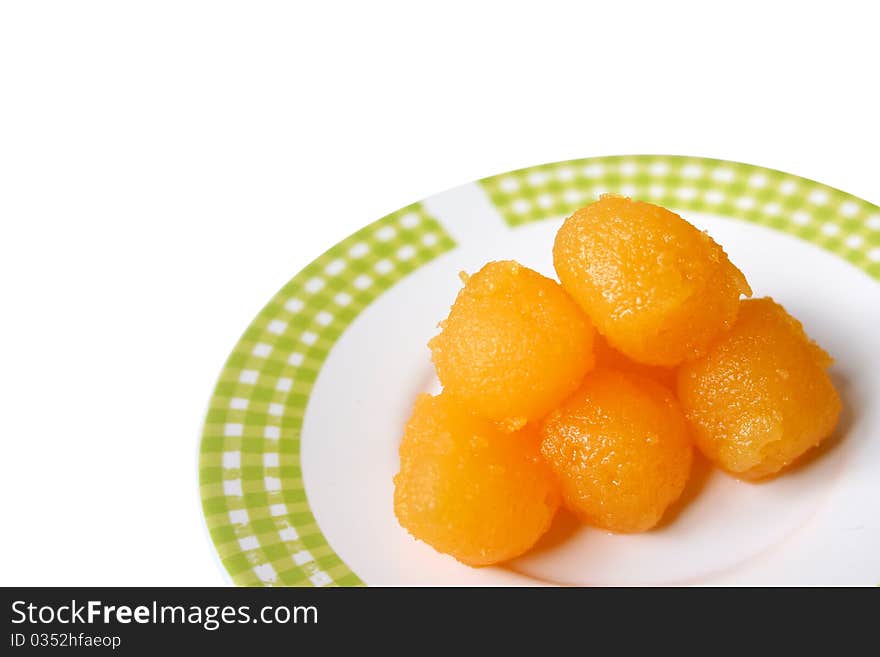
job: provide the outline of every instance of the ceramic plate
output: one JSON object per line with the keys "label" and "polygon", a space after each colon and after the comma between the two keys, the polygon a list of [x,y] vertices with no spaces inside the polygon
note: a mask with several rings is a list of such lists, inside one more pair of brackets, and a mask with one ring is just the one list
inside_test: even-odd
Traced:
{"label": "ceramic plate", "polygon": [[[835,189],[782,172],[733,162],[677,156],[624,156],[575,160],[523,169],[474,182],[410,205],[369,225],[321,255],[281,289],[252,322],[228,358],[211,399],[200,449],[200,489],[206,523],[222,564],[234,582],[243,585],[432,585],[879,584],[880,574],[880,208]],[[501,567],[471,569],[411,538],[396,522],[392,509],[392,482],[402,428],[418,393],[439,390],[426,345],[459,290],[458,271],[473,272],[491,259],[514,259],[552,277],[551,245],[562,218],[608,191],[668,206],[713,236],[748,277],[756,296],[771,295],[802,321],[808,333],[836,358],[832,374],[846,405],[837,435],[784,476],[763,484],[740,483],[700,462],[683,497],[658,529],[639,535],[613,535],[573,523],[564,514],[531,553]]]}

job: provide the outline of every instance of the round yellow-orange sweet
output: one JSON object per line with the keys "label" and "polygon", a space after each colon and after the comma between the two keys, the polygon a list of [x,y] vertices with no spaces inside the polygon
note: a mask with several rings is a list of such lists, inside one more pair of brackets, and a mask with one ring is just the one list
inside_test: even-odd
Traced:
{"label": "round yellow-orange sweet", "polygon": [[468,565],[483,566],[508,560],[528,550],[547,530],[559,505],[559,493],[552,475],[539,453],[540,436],[532,425],[523,430],[506,433],[492,423],[473,415],[444,393],[435,397],[424,395],[417,400],[400,445],[400,470],[394,479],[394,510],[400,524],[416,538]]}
{"label": "round yellow-orange sweet", "polygon": [[678,373],[678,397],[692,425],[697,445],[705,455],[725,469],[743,478],[754,479],[773,475],[832,433],[841,411],[841,401],[826,371],[832,361],[828,354],[807,337],[801,324],[770,298],[744,301],[733,329],[721,338],[706,355],[681,367]]}
{"label": "round yellow-orange sweet", "polygon": [[634,360],[653,365],[672,366],[705,353],[711,342],[732,325],[737,313],[741,294],[750,295],[751,291],[744,276],[731,262],[718,244],[678,215],[662,207],[614,195],[603,195],[598,201],[577,211],[566,220],[557,234],[553,250],[555,268],[562,284],[613,346]]}
{"label": "round yellow-orange sweet", "polygon": [[586,522],[611,531],[625,533],[646,531],[657,524],[665,511],[681,494],[689,477],[693,454],[685,417],[670,391],[654,381],[639,375],[607,369],[597,369],[586,376],[582,386],[565,404],[546,419],[542,428],[542,453],[556,475],[567,507]]}
{"label": "round yellow-orange sweet", "polygon": [[429,343],[437,373],[445,391],[475,412],[512,430],[542,417],[572,393],[593,363],[592,346],[594,331],[590,322],[558,283],[513,261],[489,262],[475,275],[465,278],[465,282],[438,334]]}

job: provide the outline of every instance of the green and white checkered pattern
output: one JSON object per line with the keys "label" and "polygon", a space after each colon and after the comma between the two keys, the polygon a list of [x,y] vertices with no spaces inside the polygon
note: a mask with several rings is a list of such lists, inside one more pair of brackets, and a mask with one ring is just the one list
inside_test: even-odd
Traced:
{"label": "green and white checkered pattern", "polygon": [[770,169],[713,159],[671,156],[615,156],[567,161],[528,168],[484,179],[480,183],[508,224],[512,227],[552,217],[564,216],[597,199],[601,193],[612,192],[676,209],[704,212],[746,220],[798,236],[833,252],[880,279],[880,207],[819,183]]}
{"label": "green and white checkered pattern", "polygon": [[300,465],[300,432],[311,389],[332,346],[358,314],[387,289],[422,265],[454,247],[455,243],[420,204],[414,204],[383,218],[339,243],[306,267],[269,302],[245,332],[224,366],[211,400],[202,437],[199,468],[202,505],[209,531],[224,565],[235,583],[242,585],[361,585],[361,581],[331,549],[314,519],[306,498]]}

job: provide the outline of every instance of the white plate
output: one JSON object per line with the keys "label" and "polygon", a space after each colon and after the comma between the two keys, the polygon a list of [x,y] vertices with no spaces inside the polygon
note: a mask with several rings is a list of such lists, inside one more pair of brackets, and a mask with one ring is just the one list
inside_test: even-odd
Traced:
{"label": "white plate", "polygon": [[[876,206],[819,184],[771,170],[716,160],[662,156],[630,156],[563,162],[505,174],[447,191],[383,218],[330,250],[287,285],[255,320],[229,359],[212,400],[202,445],[201,486],[206,519],[222,561],[236,582],[243,584],[340,585],[623,584],[879,584],[880,575],[880,311],[880,211]],[[761,484],[743,483],[699,462],[682,500],[655,530],[639,535],[614,535],[582,526],[563,513],[534,551],[502,567],[471,569],[415,540],[399,527],[392,510],[392,478],[398,468],[397,445],[417,393],[438,390],[426,345],[459,289],[458,271],[475,271],[491,259],[514,259],[552,277],[552,239],[564,216],[607,190],[669,206],[714,237],[748,278],[756,296],[771,295],[802,321],[806,329],[836,360],[832,373],[846,407],[836,437],[783,476]]]}

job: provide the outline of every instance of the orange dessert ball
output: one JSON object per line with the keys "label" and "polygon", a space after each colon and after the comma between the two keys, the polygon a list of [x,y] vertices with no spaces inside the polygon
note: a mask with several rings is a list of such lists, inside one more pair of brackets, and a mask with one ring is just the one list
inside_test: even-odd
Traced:
{"label": "orange dessert ball", "polygon": [[728,259],[722,248],[708,236],[671,211],[658,206],[614,195],[603,195],[600,200],[579,210],[567,219],[557,234],[553,250],[554,264],[562,284],[614,347],[636,361],[654,365],[671,366],[704,353],[708,347],[736,318],[741,294],[750,295],[751,291],[744,276]]}
{"label": "orange dessert ball", "polygon": [[812,447],[816,446],[834,430],[841,410],[841,401],[826,371],[832,361],[828,354],[808,338],[801,324],[770,298],[743,301],[738,318],[731,331],[724,335],[705,356],[682,366],[678,373],[678,397],[692,425],[697,445],[705,455],[725,469],[743,478],[754,479],[774,474]]}
{"label": "orange dessert ball", "polygon": [[436,397],[423,395],[417,400],[400,445],[400,470],[394,479],[394,510],[400,524],[416,538],[468,565],[483,566],[511,559],[528,550],[549,527],[559,504],[559,496],[554,478],[539,454],[540,437],[531,426],[524,430],[506,433],[492,423],[473,415],[444,393]]}
{"label": "orange dessert ball", "polygon": [[442,331],[429,343],[437,373],[445,391],[475,412],[512,430],[522,427],[526,422],[539,419],[559,404],[576,389],[593,362],[592,349],[594,331],[590,322],[559,284],[513,261],[489,262],[474,276],[464,277],[465,285],[458,295],[448,317],[441,325]]}
{"label": "orange dessert ball", "polygon": [[542,453],[557,477],[567,507],[584,521],[611,531],[624,533],[646,531],[657,524],[667,507],[681,495],[689,476],[693,456],[686,419],[671,393],[658,383],[639,375],[607,369],[598,369],[586,376],[582,386],[565,404],[546,419],[542,428]]}

